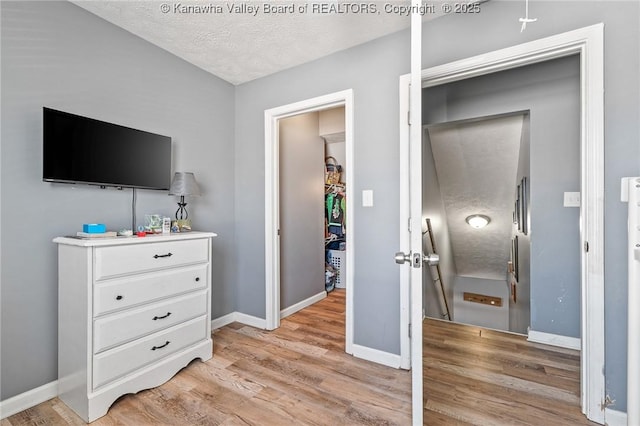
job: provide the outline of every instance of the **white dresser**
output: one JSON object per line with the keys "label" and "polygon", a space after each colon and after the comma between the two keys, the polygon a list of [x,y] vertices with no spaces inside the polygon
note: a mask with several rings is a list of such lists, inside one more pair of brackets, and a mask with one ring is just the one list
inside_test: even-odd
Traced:
{"label": "white dresser", "polygon": [[58,244],[58,271],[59,277],[58,374],[59,398],[86,421],[90,422],[104,415],[115,400],[122,395],[154,387],[164,383],[195,358],[205,361],[212,357],[211,320],[211,240],[215,233],[190,232],[178,234],[98,239],[55,238],[54,242]]}

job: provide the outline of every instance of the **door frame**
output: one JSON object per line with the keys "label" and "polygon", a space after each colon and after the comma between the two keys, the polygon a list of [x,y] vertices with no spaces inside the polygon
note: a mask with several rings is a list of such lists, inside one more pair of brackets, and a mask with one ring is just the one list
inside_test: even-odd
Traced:
{"label": "door frame", "polygon": [[[581,130],[581,206],[580,210],[581,258],[581,410],[590,420],[604,424],[605,412],[600,408],[605,405],[604,348],[604,133],[604,25],[602,23],[548,37],[422,70],[422,88],[435,86],[578,54],[580,58]],[[410,195],[408,182],[409,158],[409,127],[405,122],[409,112],[409,86],[411,74],[400,76],[400,183],[400,242],[403,249],[409,247],[409,233],[407,229]],[[404,268],[400,268],[401,280],[407,280],[408,274]],[[412,310],[422,303],[422,298],[412,301]],[[582,245],[588,243],[589,251],[585,252]],[[422,344],[422,335],[414,335]],[[424,408],[413,406],[415,410]]]}
{"label": "door frame", "polygon": [[[280,211],[279,204],[280,194],[279,171],[279,120],[287,117],[344,106],[345,110],[345,154],[346,194],[353,194],[354,159],[354,139],[353,134],[354,112],[353,89],[341,91],[265,110],[265,281],[266,329],[273,330],[280,326],[281,313],[280,304]],[[346,273],[345,281],[346,297],[345,348],[347,353],[353,354],[353,292],[354,250],[354,210],[353,195],[346,199],[345,219],[352,231],[346,233],[346,257],[345,261]]]}

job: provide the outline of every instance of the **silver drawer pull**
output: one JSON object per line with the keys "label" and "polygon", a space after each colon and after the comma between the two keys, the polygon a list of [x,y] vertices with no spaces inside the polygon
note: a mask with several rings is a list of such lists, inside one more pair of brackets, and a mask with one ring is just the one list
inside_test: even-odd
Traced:
{"label": "silver drawer pull", "polygon": [[156,255],[152,256],[156,259],[160,258],[171,257],[172,255],[172,254],[170,251],[169,253],[161,255],[156,254]]}
{"label": "silver drawer pull", "polygon": [[166,341],[165,344],[158,346],[153,346],[151,349],[152,351],[156,351],[155,350],[163,348],[169,345],[170,341]]}
{"label": "silver drawer pull", "polygon": [[154,315],[153,320],[157,320],[166,318],[170,316],[171,314],[171,312],[166,312],[168,313],[163,316],[155,316]]}

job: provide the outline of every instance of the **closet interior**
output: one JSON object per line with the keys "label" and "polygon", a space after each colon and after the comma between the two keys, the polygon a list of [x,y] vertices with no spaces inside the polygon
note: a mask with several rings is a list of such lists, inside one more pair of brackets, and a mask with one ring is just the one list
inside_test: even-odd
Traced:
{"label": "closet interior", "polygon": [[346,240],[349,225],[346,220],[346,158],[345,113],[344,107],[337,107],[325,110],[310,112],[281,119],[279,125],[279,240],[280,302],[281,318],[320,300],[336,288],[346,288]]}
{"label": "closet interior", "polygon": [[346,216],[346,198],[345,171],[344,167],[346,163],[345,146],[344,107],[320,111],[319,122],[319,130],[320,136],[324,142],[325,164],[324,204],[325,222],[325,289],[328,293],[336,288],[346,288],[346,235],[347,231]]}

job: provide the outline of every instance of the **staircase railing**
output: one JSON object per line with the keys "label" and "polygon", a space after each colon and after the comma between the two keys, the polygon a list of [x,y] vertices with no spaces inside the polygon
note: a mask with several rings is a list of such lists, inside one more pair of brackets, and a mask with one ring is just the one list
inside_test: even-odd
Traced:
{"label": "staircase railing", "polygon": [[[444,287],[440,265],[436,264],[437,265],[430,265],[431,277],[432,275],[434,285],[441,298],[441,310],[444,304],[444,311],[442,317],[450,321],[452,320],[446,294]],[[428,234],[431,247],[430,253],[437,254],[435,239],[430,219],[426,218],[427,229],[423,234]]]}

